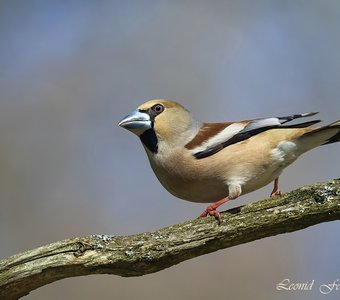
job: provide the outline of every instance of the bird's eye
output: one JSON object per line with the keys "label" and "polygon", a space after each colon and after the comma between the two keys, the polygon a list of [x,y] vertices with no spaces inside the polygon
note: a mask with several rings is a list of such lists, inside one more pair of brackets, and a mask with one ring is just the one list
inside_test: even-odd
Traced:
{"label": "bird's eye", "polygon": [[164,111],[164,106],[160,104],[155,104],[157,105],[154,105],[152,109],[153,109],[153,111],[157,113],[158,114],[159,114]]}

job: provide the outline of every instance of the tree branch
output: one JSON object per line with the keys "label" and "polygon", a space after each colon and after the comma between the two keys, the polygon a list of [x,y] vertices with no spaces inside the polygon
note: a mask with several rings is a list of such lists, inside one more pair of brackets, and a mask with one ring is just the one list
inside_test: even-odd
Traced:
{"label": "tree branch", "polygon": [[189,259],[205,254],[244,243],[279,234],[299,230],[316,224],[340,219],[340,179],[303,187],[279,197],[259,201],[240,207],[232,209],[222,213],[222,222],[219,227],[213,218],[198,219],[161,229],[155,232],[150,232],[127,236],[95,235],[65,240],[14,255],[0,262],[0,299],[17,299],[37,288],[57,280],[69,277],[93,274],[115,274],[121,276],[138,276],[159,271]]}

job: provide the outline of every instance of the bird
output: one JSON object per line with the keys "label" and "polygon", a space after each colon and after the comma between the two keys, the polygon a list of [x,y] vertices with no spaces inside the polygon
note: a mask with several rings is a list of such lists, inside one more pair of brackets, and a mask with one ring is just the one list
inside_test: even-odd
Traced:
{"label": "bird", "polygon": [[325,126],[313,126],[322,120],[313,120],[294,124],[288,123],[296,119],[314,116],[316,112],[288,115],[290,116],[262,118],[231,122],[207,123],[196,120],[192,114],[183,106],[175,101],[164,99],[156,99],[145,102],[121,120],[118,125],[128,130],[138,136],[144,147],[152,169],[159,181],[168,192],[181,199],[198,203],[212,203],[202,213],[199,217],[212,216],[221,224],[221,216],[217,208],[228,201],[236,199],[240,196],[252,192],[274,181],[274,186],[270,196],[280,196],[279,177],[284,169],[291,164],[302,154],[318,146],[334,143],[340,141],[340,120]]}

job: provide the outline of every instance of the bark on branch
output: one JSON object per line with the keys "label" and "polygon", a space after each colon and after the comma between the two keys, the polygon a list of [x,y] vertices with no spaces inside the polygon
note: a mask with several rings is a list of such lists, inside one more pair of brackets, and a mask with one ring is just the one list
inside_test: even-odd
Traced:
{"label": "bark on branch", "polygon": [[340,179],[325,182],[303,187],[279,197],[263,200],[223,212],[220,227],[213,218],[198,219],[164,228],[157,231],[138,234],[130,236],[95,235],[70,239],[58,242],[21,253],[0,261],[0,299],[17,299],[37,288],[57,280],[69,277],[93,274],[115,274],[121,276],[138,276],[159,271],[189,259],[205,254],[244,243],[279,234],[299,230],[316,224],[340,219]]}

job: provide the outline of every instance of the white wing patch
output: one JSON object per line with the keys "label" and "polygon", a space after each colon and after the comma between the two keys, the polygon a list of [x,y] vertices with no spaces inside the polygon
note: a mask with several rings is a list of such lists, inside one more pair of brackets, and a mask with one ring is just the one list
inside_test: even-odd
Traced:
{"label": "white wing patch", "polygon": [[247,131],[263,127],[273,126],[277,126],[281,125],[281,124],[278,118],[274,117],[272,118],[260,119],[252,120],[244,129]]}
{"label": "white wing patch", "polygon": [[245,128],[245,124],[237,123],[235,123],[228,126],[216,135],[210,138],[204,142],[199,146],[192,149],[192,153],[197,153],[220,144],[228,140],[243,129]]}

